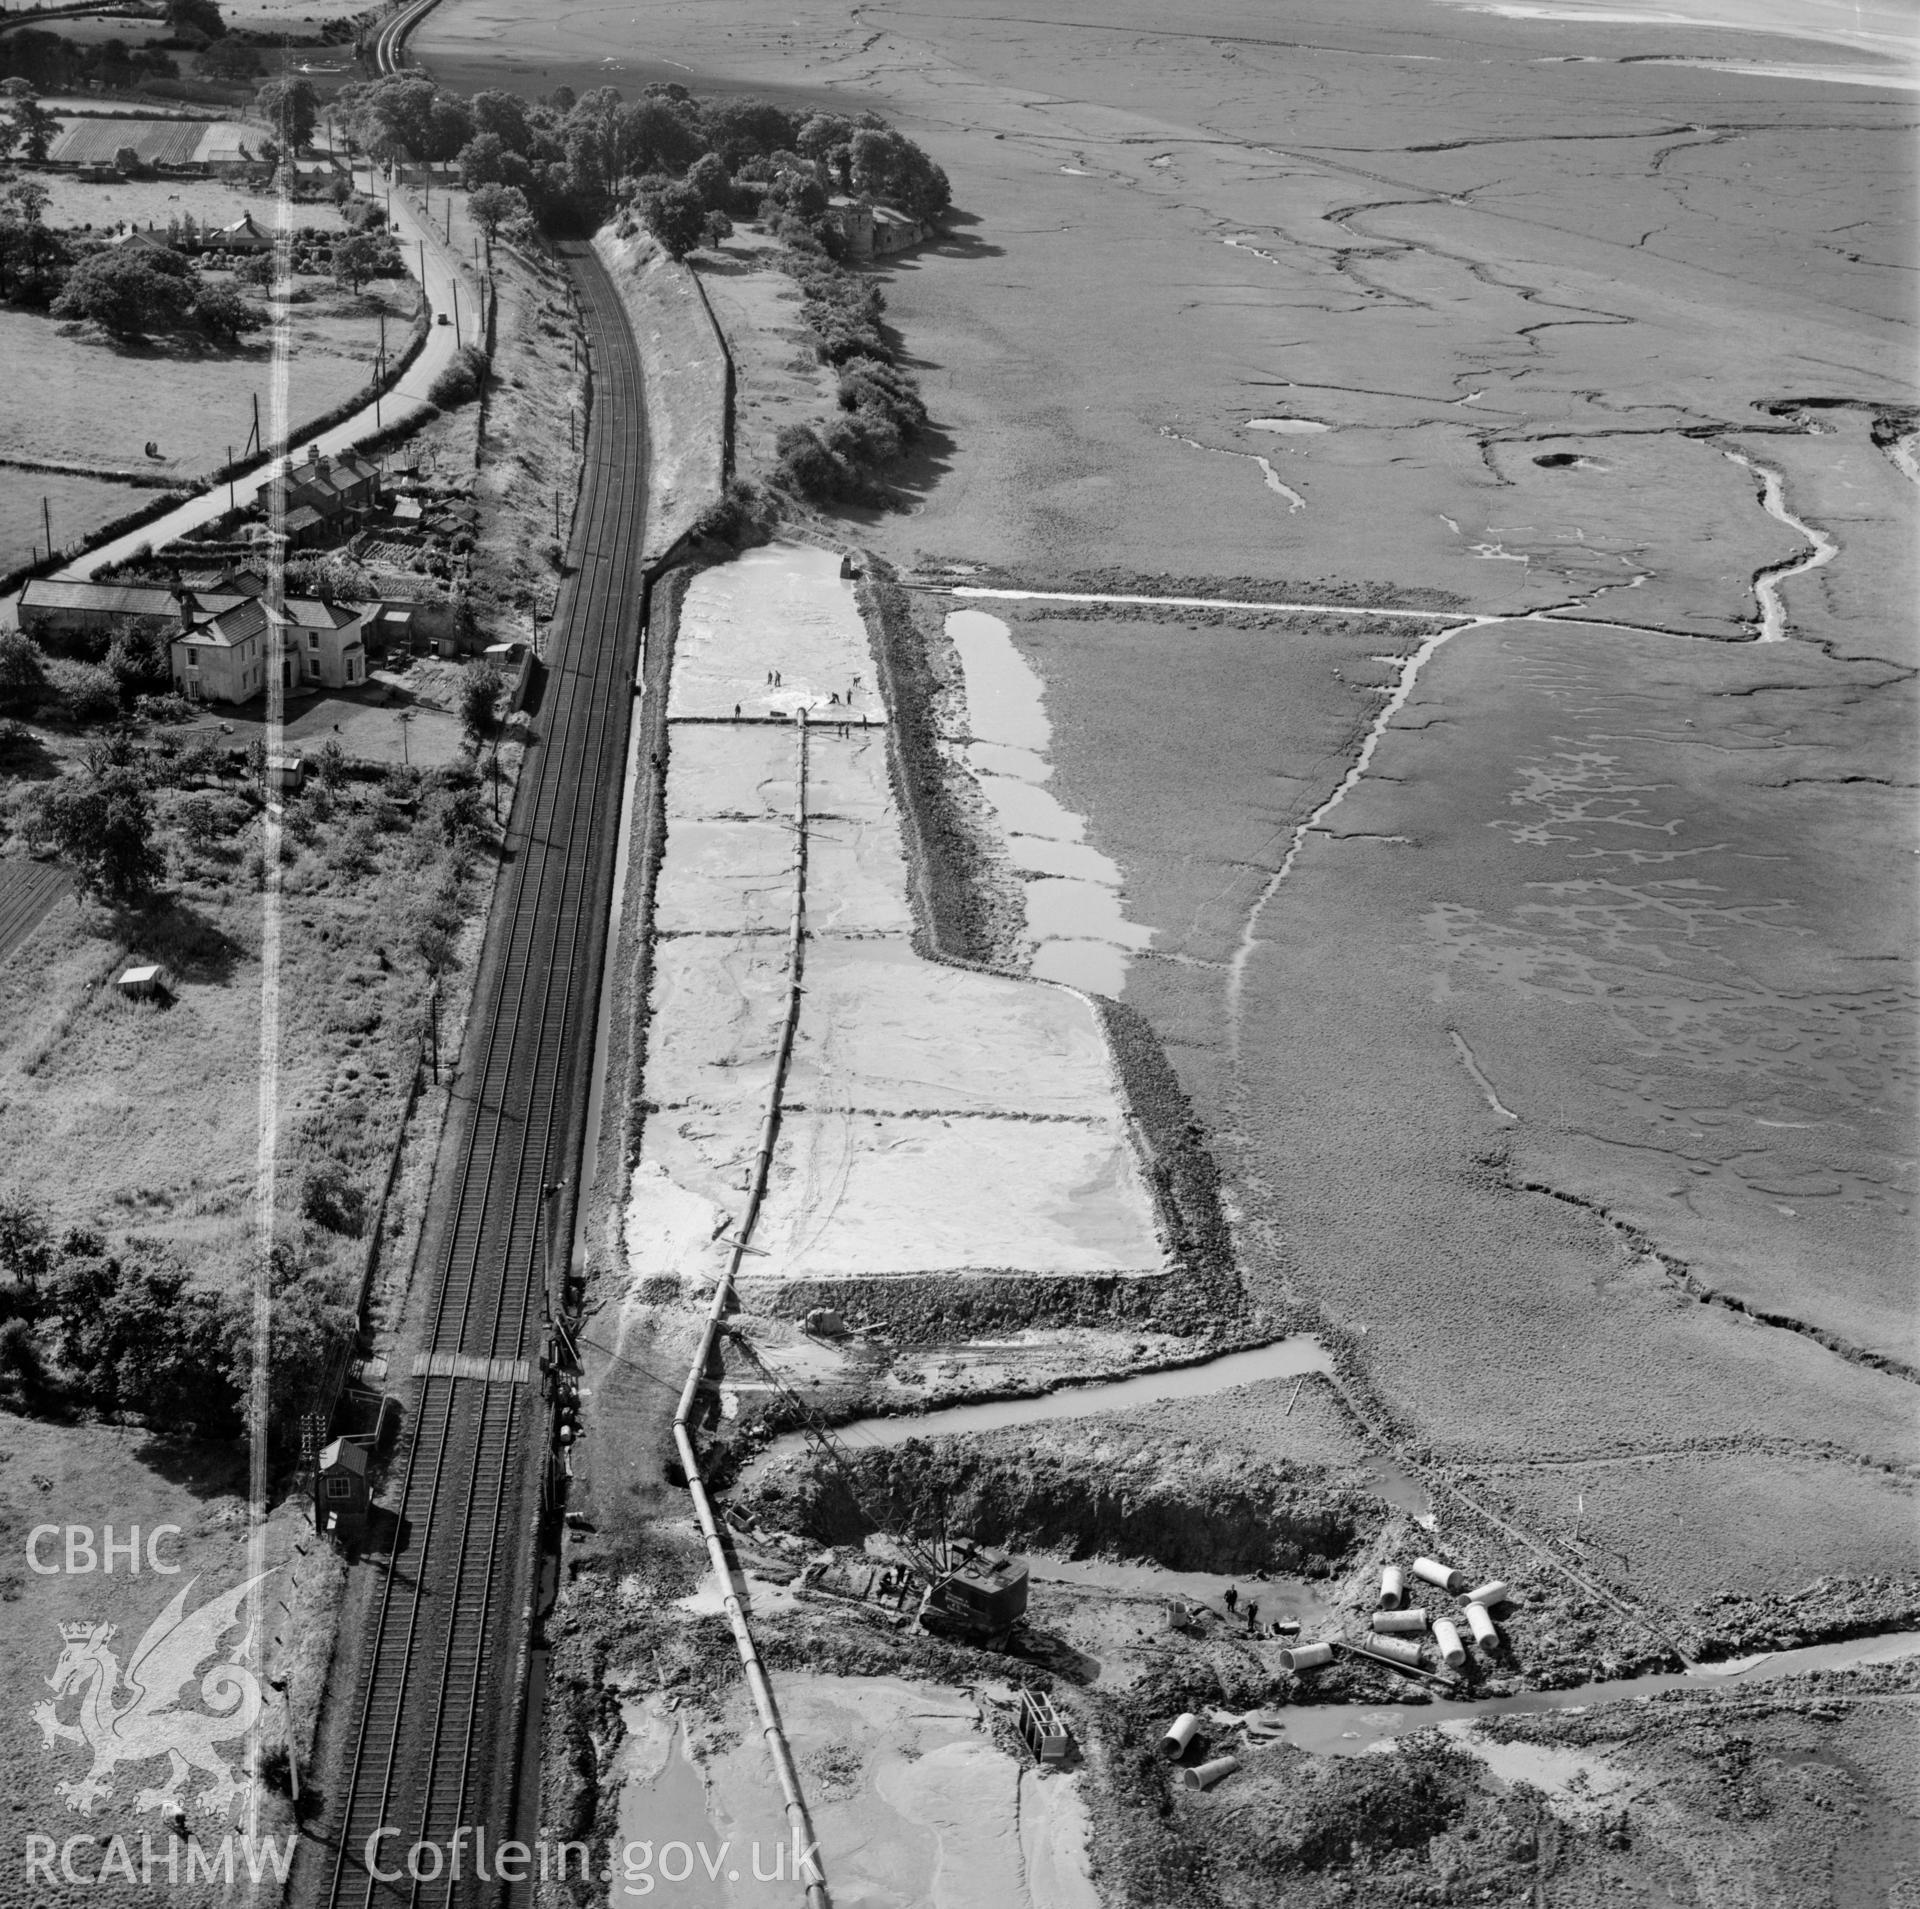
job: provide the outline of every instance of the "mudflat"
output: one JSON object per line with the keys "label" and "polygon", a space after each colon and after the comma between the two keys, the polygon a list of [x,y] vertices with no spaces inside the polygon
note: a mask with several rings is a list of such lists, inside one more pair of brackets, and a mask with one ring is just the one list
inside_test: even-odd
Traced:
{"label": "mudflat", "polygon": [[1766,17],[1770,31],[1574,8],[1469,8],[1418,0],[1165,8],[1068,0],[1031,19],[973,0],[941,8],[555,6],[539,59],[490,54],[483,0],[443,0],[416,45],[453,84],[749,86],[886,112],[949,169],[961,213],[949,236],[879,268],[936,429],[867,539],[922,584],[1459,608],[1457,623],[988,602],[1045,683],[1055,793],[1124,878],[1127,919],[1153,931],[1126,971],[1125,999],[1159,1031],[1218,1148],[1248,1276],[1265,1301],[1308,1303],[1344,1335],[1385,1408],[1445,1461],[1480,1469],[1543,1528],[1573,1518],[1656,1600],[1914,1569],[1912,765],[1915,638],[1912,77],[1846,9]]}

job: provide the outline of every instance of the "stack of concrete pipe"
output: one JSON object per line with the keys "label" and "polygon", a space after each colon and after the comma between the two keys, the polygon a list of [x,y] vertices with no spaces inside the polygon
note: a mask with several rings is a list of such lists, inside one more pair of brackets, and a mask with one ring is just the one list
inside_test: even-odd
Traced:
{"label": "stack of concrete pipe", "polygon": [[[1465,1666],[1469,1645],[1489,1655],[1503,1648],[1491,1610],[1509,1600],[1509,1585],[1497,1579],[1470,1588],[1464,1573],[1437,1560],[1421,1556],[1406,1570],[1395,1564],[1384,1566],[1378,1600],[1366,1633],[1339,1641],[1356,1653],[1409,1669],[1425,1669],[1423,1643],[1430,1640],[1442,1670],[1456,1671]],[[1461,1620],[1432,1616],[1424,1606],[1409,1603],[1408,1577],[1433,1586],[1462,1601]],[[1295,1674],[1327,1665],[1335,1656],[1332,1641],[1296,1646],[1279,1654],[1282,1668]]]}

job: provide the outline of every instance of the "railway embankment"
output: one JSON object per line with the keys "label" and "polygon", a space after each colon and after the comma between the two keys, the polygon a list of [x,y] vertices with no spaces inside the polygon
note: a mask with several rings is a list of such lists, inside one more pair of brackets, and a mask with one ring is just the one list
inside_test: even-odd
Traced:
{"label": "railway embankment", "polygon": [[692,269],[669,256],[630,220],[598,231],[593,244],[618,291],[641,353],[648,441],[648,519],[643,559],[655,563],[686,536],[704,511],[718,501],[729,471],[731,376],[727,348]]}

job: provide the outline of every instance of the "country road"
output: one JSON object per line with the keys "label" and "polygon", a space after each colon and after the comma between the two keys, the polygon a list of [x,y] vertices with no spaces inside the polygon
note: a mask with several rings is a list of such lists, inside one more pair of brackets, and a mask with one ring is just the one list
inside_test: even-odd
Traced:
{"label": "country road", "polygon": [[[324,455],[344,455],[383,429],[427,408],[432,383],[451,361],[459,341],[473,342],[480,309],[481,283],[470,262],[459,259],[403,196],[391,200],[396,239],[410,273],[418,277],[424,256],[426,293],[432,318],[446,314],[449,324],[433,323],[421,353],[391,391],[310,442]],[[228,486],[224,484],[186,502],[163,517],[85,553],[59,572],[63,577],[85,579],[126,560],[143,547],[157,548],[213,521],[233,507],[253,502],[285,463],[277,459]],[[354,173],[356,187],[373,197],[387,188],[370,167],[360,167]],[[456,302],[461,320],[458,331],[451,321]],[[284,427],[298,430],[301,420],[288,419]],[[306,445],[294,455],[305,457]]]}

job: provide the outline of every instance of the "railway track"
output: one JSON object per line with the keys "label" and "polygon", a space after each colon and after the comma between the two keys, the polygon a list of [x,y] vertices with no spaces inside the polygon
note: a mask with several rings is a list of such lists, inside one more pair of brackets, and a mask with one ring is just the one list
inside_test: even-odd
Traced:
{"label": "railway track", "polygon": [[421,1266],[433,1273],[424,1354],[396,1463],[402,1531],[379,1587],[350,1697],[350,1774],[322,1832],[325,1874],[301,1898],[360,1909],[501,1901],[505,1888],[476,1880],[470,1833],[461,1874],[376,1876],[404,1868],[415,1844],[451,1853],[458,1829],[484,1826],[493,1844],[511,1834],[535,1537],[549,1428],[539,1380],[548,1243],[570,1239],[638,649],[645,466],[638,356],[623,311],[589,246],[563,247],[580,295],[592,353],[594,396],[580,506],[569,554],[572,580],[554,621],[537,747],[516,809],[455,1089],[456,1114],[442,1143]]}
{"label": "railway track", "polygon": [[398,72],[405,63],[405,42],[414,27],[438,4],[438,0],[412,0],[412,4],[403,6],[376,29],[370,50],[375,72],[382,75]]}

